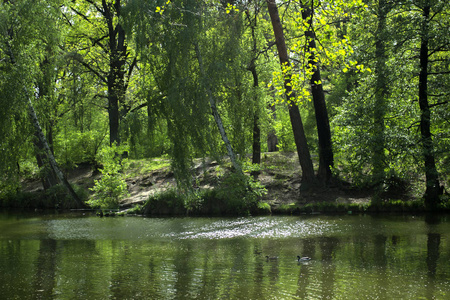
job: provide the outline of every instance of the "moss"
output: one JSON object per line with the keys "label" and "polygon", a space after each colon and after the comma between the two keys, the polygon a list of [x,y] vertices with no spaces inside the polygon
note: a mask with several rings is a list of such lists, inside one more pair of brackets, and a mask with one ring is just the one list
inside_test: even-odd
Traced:
{"label": "moss", "polygon": [[276,208],[276,210],[272,211],[276,214],[297,214],[300,210],[299,206],[297,204],[293,203],[288,203],[290,204],[283,204]]}
{"label": "moss", "polygon": [[363,204],[353,203],[346,203],[324,202],[314,203],[305,205],[299,208],[299,212],[308,214],[317,213],[330,213],[347,214],[351,214],[364,212],[367,210],[367,206]]}
{"label": "moss", "polygon": [[415,200],[407,201],[394,199],[392,200],[388,200],[380,202],[371,202],[366,209],[370,212],[424,212],[426,211],[423,200]]}

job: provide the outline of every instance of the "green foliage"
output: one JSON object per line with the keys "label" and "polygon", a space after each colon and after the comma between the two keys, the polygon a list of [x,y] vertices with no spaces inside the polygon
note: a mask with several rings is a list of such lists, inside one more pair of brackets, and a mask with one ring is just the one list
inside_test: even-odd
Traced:
{"label": "green foliage", "polygon": [[124,168],[124,172],[127,178],[134,177],[147,174],[158,169],[166,169],[170,167],[170,160],[165,156],[161,156],[163,157],[144,159],[128,159],[123,162]]}
{"label": "green foliage", "polygon": [[216,195],[217,199],[221,200],[225,202],[228,210],[231,212],[235,211],[242,212],[248,211],[256,205],[260,197],[268,192],[260,182],[255,180],[250,176],[233,173],[226,173],[221,179]]}
{"label": "green foliage", "polygon": [[[62,185],[58,184],[46,190],[43,199],[42,207],[47,208],[66,209],[75,207],[78,205],[75,203],[73,203],[73,199],[68,195],[66,188]],[[88,192],[83,187],[76,185],[71,186],[82,202],[85,202],[88,198]]]}
{"label": "green foliage", "polygon": [[178,192],[174,189],[168,189],[168,190],[161,192],[149,197],[149,199],[145,205],[144,214],[167,215],[181,215],[186,214],[185,199],[184,195]]}
{"label": "green foliage", "polygon": [[[227,173],[221,179],[218,188],[199,190],[181,190],[169,189],[151,196],[145,206],[144,214],[169,215],[181,215],[185,214],[202,215],[246,215],[253,211],[257,213],[267,212],[267,206],[259,203],[259,199],[267,192],[265,188],[251,177],[234,173]],[[269,205],[268,211],[271,210]]]}
{"label": "green foliage", "polygon": [[92,196],[91,200],[87,201],[87,204],[93,207],[98,207],[102,209],[115,209],[119,208],[120,200],[128,195],[127,187],[122,170],[122,156],[126,149],[124,146],[116,147],[118,146],[104,147],[99,153],[97,160],[104,167],[100,169],[102,176],[100,180],[96,180],[93,188],[91,189],[94,193]]}
{"label": "green foliage", "polygon": [[133,206],[132,208],[128,209],[124,212],[124,214],[129,215],[138,215],[143,213],[143,205],[138,205],[140,204]]}
{"label": "green foliage", "polygon": [[[170,163],[179,184],[179,192],[173,192],[190,212],[217,209],[217,213],[234,210],[248,211],[264,189],[249,179],[220,174],[222,183],[216,190],[192,191],[192,172],[194,158],[209,157],[220,160],[226,152],[212,116],[206,88],[210,88],[233,148],[242,158],[251,152],[254,114],[259,111],[262,150],[266,149],[265,140],[268,132],[276,132],[280,151],[296,151],[288,112],[284,104],[278,104],[284,95],[283,74],[291,72],[311,153],[317,154],[316,122],[310,97],[309,79],[314,69],[311,58],[321,69],[333,140],[335,175],[359,188],[371,188],[377,180],[373,165],[384,178],[377,195],[381,209],[405,207],[405,203],[385,204],[385,198],[401,198],[406,192],[419,198],[425,187],[420,131],[420,109],[417,103],[419,79],[418,61],[424,4],[430,4],[432,18],[428,23],[429,59],[428,93],[434,152],[441,186],[450,187],[450,112],[446,98],[450,89],[448,35],[450,7],[448,1],[409,1],[387,5],[384,28],[379,30],[379,2],[344,0],[321,5],[316,0],[312,27],[317,38],[317,47],[308,51],[305,33],[311,26],[302,18],[300,1],[279,6],[292,65],[280,70],[274,48],[270,23],[266,17],[266,2],[250,1],[164,1],[129,0],[116,7],[108,0],[104,4],[111,9],[113,27],[120,23],[125,29],[126,61],[119,71],[125,73],[122,91],[119,110],[121,140],[129,145],[129,157],[137,159],[129,163],[142,171],[129,171],[126,176],[142,175]],[[34,160],[33,132],[28,120],[26,105],[29,96],[35,105],[41,126],[49,139],[58,162],[68,169],[81,162],[101,162],[103,178],[96,183],[91,204],[100,207],[116,207],[126,191],[122,166],[127,163],[119,159],[122,149],[106,155],[97,151],[105,146],[108,128],[108,98],[107,81],[109,49],[105,16],[95,7],[102,8],[100,1],[19,0],[0,2],[0,196],[19,199],[20,179],[36,179],[39,174]],[[293,161],[286,161],[278,165],[271,160],[260,166],[244,164],[244,172],[254,172],[266,169],[288,170]],[[205,74],[201,75],[194,44],[201,49]],[[377,99],[380,81],[388,92],[380,105]],[[253,77],[249,70],[253,63],[259,78],[259,87],[253,87]],[[385,45],[382,60],[376,50],[380,37]],[[128,74],[134,57],[139,57],[136,67]],[[166,154],[163,160],[146,160]],[[59,192],[49,191],[55,200]],[[440,205],[446,207],[449,203],[443,200]],[[326,204],[320,209],[331,210]],[[26,96],[25,90],[34,91]]]}
{"label": "green foliage", "polygon": [[266,202],[261,202],[261,201],[257,203],[257,212],[261,214],[270,214],[271,212],[271,206]]}
{"label": "green foliage", "polygon": [[303,206],[298,209],[300,213],[338,213],[343,214],[341,213],[347,214],[360,213],[365,212],[368,208],[367,204],[352,203],[324,202],[319,202],[317,203],[313,203]]}
{"label": "green foliage", "polygon": [[78,163],[87,162],[95,164],[98,150],[101,145],[104,138],[104,134],[96,130],[90,130],[92,131],[81,132],[73,131],[65,135],[59,135],[55,142],[58,155],[58,161],[60,161],[65,168],[73,168]]}

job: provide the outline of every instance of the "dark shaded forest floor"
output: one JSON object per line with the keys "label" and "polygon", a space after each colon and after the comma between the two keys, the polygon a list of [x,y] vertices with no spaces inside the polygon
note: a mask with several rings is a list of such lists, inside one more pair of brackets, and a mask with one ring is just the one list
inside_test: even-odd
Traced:
{"label": "dark shaded forest floor", "polygon": [[[339,204],[362,204],[371,202],[372,191],[351,189],[349,185],[340,183],[325,187],[317,188],[312,191],[305,192],[301,183],[301,170],[296,153],[291,152],[287,153],[275,152],[262,154],[262,161],[258,178],[267,190],[267,194],[263,196],[262,200],[271,206],[272,211],[276,212],[279,208],[292,205],[303,206],[309,204],[328,202]],[[138,204],[144,204],[151,195],[176,187],[175,177],[169,166],[169,160],[161,158],[148,161],[130,161],[125,171],[125,176],[129,192],[129,196],[121,201],[121,208],[128,208]],[[196,188],[203,189],[215,188],[218,184],[220,176],[229,171],[225,164],[220,164],[216,161],[207,161],[197,160],[194,165]],[[76,168],[66,172],[69,182],[78,185],[90,193],[90,189],[101,176],[99,172],[94,172],[92,166],[82,164]],[[33,193],[43,193],[42,185],[39,180],[28,180],[23,182],[23,191]],[[395,196],[404,200],[410,198],[407,194]],[[244,167],[244,171],[251,172]]]}

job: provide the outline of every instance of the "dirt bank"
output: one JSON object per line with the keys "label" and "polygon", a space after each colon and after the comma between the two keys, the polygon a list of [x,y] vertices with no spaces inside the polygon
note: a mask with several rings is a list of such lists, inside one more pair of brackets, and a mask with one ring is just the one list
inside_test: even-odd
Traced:
{"label": "dirt bank", "polygon": [[[305,205],[311,203],[327,202],[340,203],[366,203],[370,201],[370,193],[352,190],[341,185],[337,185],[315,189],[311,191],[304,191],[301,181],[301,171],[296,153],[280,153],[266,153],[262,155],[262,161],[259,172],[258,179],[267,189],[267,194],[263,196],[262,200],[270,205],[273,211],[282,206],[297,205]],[[167,161],[166,165],[147,171],[140,164],[133,164],[125,171],[125,175],[129,193],[129,197],[122,200],[121,207],[125,208],[144,203],[152,195],[176,186],[176,182],[173,172],[171,172]],[[198,160],[194,167],[196,188],[203,189],[214,188],[219,182],[219,177],[229,170],[216,161],[207,161]],[[94,171],[91,165],[80,165],[76,168],[66,172],[69,181],[81,187],[90,193],[89,189],[93,187],[96,180],[100,178],[101,174]],[[32,193],[43,193],[42,184],[37,180],[23,182],[23,190]]]}

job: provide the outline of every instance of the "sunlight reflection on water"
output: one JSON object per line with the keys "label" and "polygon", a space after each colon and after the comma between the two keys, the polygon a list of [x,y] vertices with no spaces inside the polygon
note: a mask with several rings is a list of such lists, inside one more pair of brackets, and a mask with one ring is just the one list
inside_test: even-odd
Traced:
{"label": "sunlight reflection on water", "polygon": [[296,218],[294,219],[271,218],[251,218],[232,220],[223,220],[212,223],[199,228],[195,231],[184,232],[172,236],[176,238],[185,239],[195,239],[199,238],[214,239],[223,239],[243,237],[252,238],[264,238],[268,237],[275,238],[280,238],[303,237],[321,235],[325,232],[331,232],[335,230],[336,226],[329,222],[317,220],[313,221],[307,221]]}
{"label": "sunlight reflection on water", "polygon": [[303,219],[296,217],[285,217],[281,218],[273,217],[256,217],[254,218],[222,219],[174,219],[149,219],[147,223],[138,218],[111,218],[107,219],[93,218],[65,219],[47,221],[46,234],[53,239],[141,239],[165,238],[178,239],[217,239],[248,238],[278,238],[309,237],[342,231],[343,227],[329,221],[321,219]]}
{"label": "sunlight reflection on water", "polygon": [[[375,216],[321,216],[222,218],[101,218],[90,216],[53,216],[38,218],[11,218],[0,222],[0,274],[0,289],[5,299],[29,299],[38,291],[44,299],[259,299],[447,299],[450,289],[448,285],[449,271],[449,242],[450,222],[444,218],[437,224],[427,224],[423,219],[410,216],[383,217]],[[297,263],[296,255],[312,256],[311,262]],[[278,257],[267,261],[266,255]]]}

